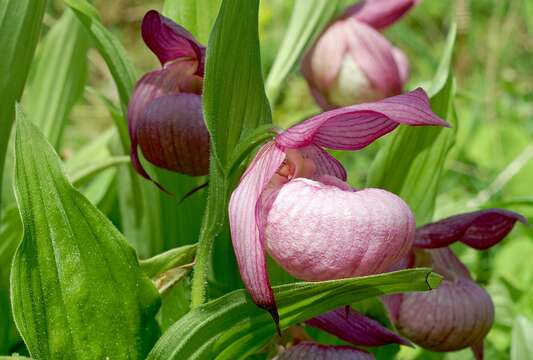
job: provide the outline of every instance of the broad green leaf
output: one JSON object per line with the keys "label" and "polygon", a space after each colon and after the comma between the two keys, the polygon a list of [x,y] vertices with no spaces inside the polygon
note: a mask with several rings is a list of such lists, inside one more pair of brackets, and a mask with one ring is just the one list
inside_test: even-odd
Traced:
{"label": "broad green leaf", "polygon": [[296,0],[286,34],[267,78],[266,87],[268,96],[272,103],[275,103],[278,96],[284,85],[286,78],[299,62],[304,53],[336,13],[342,2],[338,0]]}
{"label": "broad green leaf", "polygon": [[[41,28],[41,22],[46,4],[46,0],[1,0],[0,5],[0,48],[2,52],[0,59],[0,103],[0,187],[2,184],[4,163],[12,126],[15,114],[15,103],[20,97],[23,91]],[[2,193],[0,190],[0,206]]]}
{"label": "broad green leaf", "polygon": [[135,252],[107,218],[70,184],[53,149],[40,132],[18,111],[17,116],[15,182],[17,201],[24,229],[23,238],[14,258],[11,274],[11,297],[15,321],[32,357],[40,359],[143,359],[157,338],[158,330],[154,317],[159,307],[160,300],[156,290],[149,279],[140,269]]}
{"label": "broad green leaf", "polygon": [[226,169],[234,149],[242,138],[256,129],[259,125],[271,123],[271,116],[270,107],[264,91],[260,54],[258,32],[258,8],[259,0],[223,0],[207,49],[207,59],[203,98],[205,120],[211,136],[212,144],[212,153],[222,169]]}
{"label": "broad green leaf", "polygon": [[39,121],[38,126],[43,132],[51,144],[57,149],[60,144],[63,131],[71,109],[83,92],[87,75],[87,52],[89,45],[89,38],[86,32],[71,10],[67,9],[47,34],[40,47],[30,73],[30,78],[28,86],[24,94],[23,101],[24,106],[34,119]]}
{"label": "broad green leaf", "polygon": [[150,277],[154,277],[172,268],[190,264],[194,261],[194,257],[196,252],[196,245],[188,245],[172,249],[148,259],[140,261],[140,265],[143,271]]}
{"label": "broad green leaf", "polygon": [[455,26],[452,26],[439,69],[434,79],[431,89],[434,93],[431,102],[432,108],[435,113],[449,122],[453,128],[419,127],[400,127],[389,140],[380,150],[370,169],[367,186],[385,189],[397,194],[405,200],[414,212],[418,226],[432,220],[440,180],[447,154],[454,143],[457,123],[455,117],[453,102],[455,91],[455,82],[450,70],[455,34]]}
{"label": "broad green leaf", "polygon": [[[199,307],[188,313],[165,332],[148,356],[149,360],[186,359],[242,359],[260,349],[276,334],[275,324],[269,314],[255,305],[245,290],[238,290]],[[427,269],[415,269],[364,277],[321,282],[291,284],[274,287],[280,318],[280,325],[283,329],[325,312],[350,303],[385,294],[409,291],[424,291],[438,286],[441,278]]]}
{"label": "broad green leaf", "polygon": [[220,6],[221,0],[164,0],[163,14],[172,19],[192,33],[198,40],[204,44],[206,44],[212,27],[218,12]]}
{"label": "broad green leaf", "polygon": [[518,316],[515,321],[512,332],[511,353],[511,360],[529,360],[533,358],[533,321],[530,320],[522,316]]}

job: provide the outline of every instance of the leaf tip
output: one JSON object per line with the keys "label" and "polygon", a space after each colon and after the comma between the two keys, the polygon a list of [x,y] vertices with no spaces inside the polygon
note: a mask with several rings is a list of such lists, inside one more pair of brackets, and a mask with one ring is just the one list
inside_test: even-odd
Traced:
{"label": "leaf tip", "polygon": [[430,290],[437,288],[440,284],[442,282],[443,278],[442,276],[434,272],[431,271],[426,274],[426,283],[428,287],[429,291]]}

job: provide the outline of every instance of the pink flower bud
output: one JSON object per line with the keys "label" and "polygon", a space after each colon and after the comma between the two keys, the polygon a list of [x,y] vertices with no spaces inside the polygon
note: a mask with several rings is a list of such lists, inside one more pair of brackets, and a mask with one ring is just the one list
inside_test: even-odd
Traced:
{"label": "pink flower bud", "polygon": [[274,360],[355,360],[375,360],[374,356],[370,353],[365,351],[347,346],[340,346],[322,345],[310,342],[303,342],[292,347],[275,357]]}

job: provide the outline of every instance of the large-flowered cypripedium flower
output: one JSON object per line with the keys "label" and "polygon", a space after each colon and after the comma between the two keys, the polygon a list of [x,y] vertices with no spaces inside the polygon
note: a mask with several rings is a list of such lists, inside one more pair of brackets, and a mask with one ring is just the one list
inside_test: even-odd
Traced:
{"label": "large-flowered cypripedium flower", "polygon": [[207,174],[209,159],[209,135],[203,119],[201,99],[204,71],[205,48],[196,41],[193,36],[182,27],[152,9],[144,17],[142,23],[142,35],[146,44],[161,62],[162,68],[144,75],[137,83],[128,108],[128,124],[131,143],[131,156],[132,164],[139,174],[148,179],[151,179],[139,160],[138,147],[142,150],[144,157],[154,165],[172,171],[194,176]]}
{"label": "large-flowered cypripedium flower", "polygon": [[458,241],[479,250],[485,250],[495,245],[510,232],[517,221],[528,223],[524,217],[514,212],[498,209],[487,209],[458,215],[429,224],[417,229],[413,251],[408,258],[404,259],[401,267],[424,266],[432,267],[434,271],[444,276],[444,280],[438,288],[425,293],[410,293],[388,296],[384,300],[388,307],[392,319],[400,333],[418,345],[433,351],[456,351],[470,346],[478,360],[483,359],[483,339],[490,330],[494,317],[494,307],[490,297],[471,277],[469,271],[447,246]]}
{"label": "large-flowered cypripedium flower", "polygon": [[397,20],[416,4],[418,0],[365,0],[356,5],[351,7],[338,19],[331,24],[320,36],[303,60],[301,70],[317,103],[324,109],[328,109],[355,104],[368,101],[373,101],[400,94],[409,76],[409,66],[407,58],[401,50],[392,46],[388,40],[380,34],[378,30],[387,27]]}
{"label": "large-flowered cypripedium flower", "polygon": [[355,190],[346,183],[346,170],[324,148],[358,151],[402,124],[414,126],[428,125],[447,126],[447,123],[432,113],[426,93],[421,88],[408,93],[373,103],[356,105],[326,112],[305,121],[277,135],[274,140],[263,145],[242,177],[240,183],[231,196],[229,207],[229,217],[233,244],[243,281],[254,301],[277,317],[276,307],[266,268],[265,249],[288,272],[298,278],[310,281],[333,279],[378,273],[383,271],[407,254],[414,240],[415,222],[409,207],[396,195],[380,189]]}

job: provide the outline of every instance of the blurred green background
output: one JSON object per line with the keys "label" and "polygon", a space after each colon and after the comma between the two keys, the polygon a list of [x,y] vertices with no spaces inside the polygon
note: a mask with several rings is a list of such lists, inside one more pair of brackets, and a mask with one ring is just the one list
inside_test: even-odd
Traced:
{"label": "blurred green background", "polygon": [[[409,15],[386,31],[387,37],[407,54],[411,62],[411,80],[406,89],[427,83],[435,72],[450,23],[455,20],[458,25],[458,38],[454,59],[454,74],[457,78],[458,92],[456,103],[458,122],[458,137],[447,163],[437,203],[436,219],[485,207],[501,207],[521,212],[533,220],[533,86],[533,0],[424,0]],[[532,348],[533,339],[533,230],[519,224],[511,235],[501,244],[487,252],[475,252],[458,245],[455,249],[472,271],[475,278],[487,287],[496,305],[496,322],[486,341],[486,359],[508,359],[512,348],[523,347],[519,359],[533,359]],[[66,160],[83,146],[113,126],[107,106],[92,89],[97,89],[109,98],[117,100],[116,90],[105,64],[95,50],[89,50],[88,85],[70,115],[60,153]],[[95,0],[94,4],[102,15],[104,24],[116,34],[124,45],[140,74],[159,67],[156,57],[144,46],[139,31],[140,19],[149,8],[161,10],[163,1],[125,0]],[[260,19],[260,32],[264,70],[268,72],[284,34],[294,1],[286,0],[262,0]],[[296,71],[291,77],[274,111],[275,123],[287,126],[319,111],[308,92],[305,81]],[[378,141],[363,152],[338,154],[349,171],[349,182],[356,187],[363,186],[370,164],[382,141]],[[447,355],[423,353],[407,349],[398,354],[400,359],[471,359],[469,350]],[[63,13],[62,1],[51,1],[44,22],[43,37]]]}

